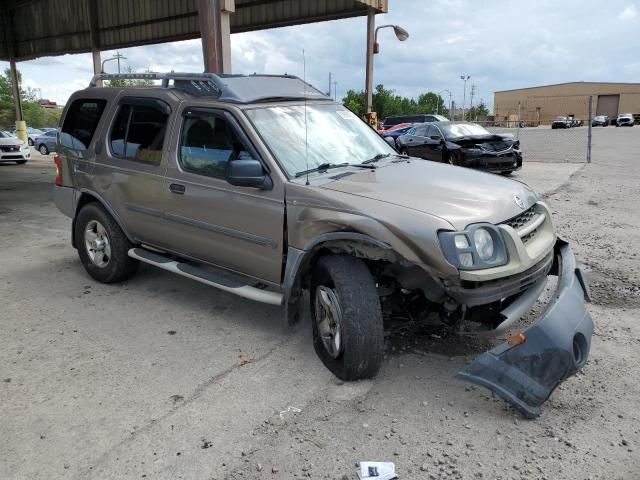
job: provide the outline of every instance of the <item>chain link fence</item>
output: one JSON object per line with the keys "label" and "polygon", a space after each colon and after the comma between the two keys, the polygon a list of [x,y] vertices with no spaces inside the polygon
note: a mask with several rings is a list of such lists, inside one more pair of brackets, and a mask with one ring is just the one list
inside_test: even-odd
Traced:
{"label": "chain link fence", "polygon": [[575,109],[584,114],[577,115],[569,113],[552,117],[542,117],[539,109],[531,109],[524,101],[518,102],[516,113],[491,120],[479,121],[475,122],[492,132],[510,134],[519,139],[524,161],[581,163],[591,161],[591,129],[593,114],[591,98],[585,98],[585,105],[578,105]]}

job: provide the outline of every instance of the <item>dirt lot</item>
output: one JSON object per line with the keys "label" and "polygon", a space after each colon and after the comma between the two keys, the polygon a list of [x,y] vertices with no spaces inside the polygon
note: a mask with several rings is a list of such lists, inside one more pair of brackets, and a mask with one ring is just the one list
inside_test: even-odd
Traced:
{"label": "dirt lot", "polygon": [[[374,381],[349,384],[339,382],[318,362],[311,346],[309,324],[289,334],[283,329],[281,309],[253,303],[149,267],[125,284],[103,287],[85,274],[70,243],[70,222],[50,203],[51,156],[23,166],[0,165],[0,427],[0,479],[228,479],[355,478],[355,462],[362,460],[394,461],[401,479],[476,478],[503,479],[640,479],[640,327],[637,321],[640,305],[640,128],[595,130],[594,163],[589,165],[558,163],[529,163],[514,177],[533,185],[550,203],[560,232],[571,240],[579,260],[589,267],[594,301],[589,307],[597,325],[590,359],[583,371],[558,388],[537,420],[527,421],[485,390],[456,381],[451,376],[480,351],[478,344],[455,346],[455,341],[393,331],[382,372]],[[240,354],[245,353],[252,361],[241,366]]]}

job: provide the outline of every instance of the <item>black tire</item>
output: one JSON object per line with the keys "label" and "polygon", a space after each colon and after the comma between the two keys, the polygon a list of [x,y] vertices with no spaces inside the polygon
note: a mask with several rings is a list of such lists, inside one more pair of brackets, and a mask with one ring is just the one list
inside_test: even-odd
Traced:
{"label": "black tire", "polygon": [[16,164],[21,165],[25,164],[28,161],[24,160],[18,160],[17,162],[16,160]]}
{"label": "black tire", "polygon": [[444,163],[448,163],[455,166],[459,164],[458,159],[458,157],[457,153],[453,152],[446,152],[444,153],[446,160]]}
{"label": "black tire", "polygon": [[49,150],[45,144],[41,144],[38,148],[38,151],[43,155],[47,155],[50,153]]}
{"label": "black tire", "polygon": [[[346,381],[352,381],[371,378],[377,374],[382,363],[384,351],[384,337],[382,313],[374,279],[363,260],[346,255],[327,255],[319,259],[314,271],[311,284],[311,309],[314,349],[325,366],[337,377]],[[320,286],[331,288],[337,299],[341,314],[341,350],[335,358],[329,353],[319,333],[316,308],[316,297]]]}
{"label": "black tire", "polygon": [[34,144],[33,140],[30,138],[28,138],[28,144],[29,146],[33,146]]}
{"label": "black tire", "polygon": [[[112,216],[98,202],[92,202],[82,207],[75,220],[75,237],[80,259],[84,267],[91,277],[102,283],[115,283],[123,281],[131,277],[137,270],[139,266],[139,261],[133,259],[128,256],[128,250],[134,246],[128,239]],[[98,221],[106,231],[110,248],[110,253],[108,261],[105,266],[100,267],[91,260],[85,240],[85,231],[92,221]]]}

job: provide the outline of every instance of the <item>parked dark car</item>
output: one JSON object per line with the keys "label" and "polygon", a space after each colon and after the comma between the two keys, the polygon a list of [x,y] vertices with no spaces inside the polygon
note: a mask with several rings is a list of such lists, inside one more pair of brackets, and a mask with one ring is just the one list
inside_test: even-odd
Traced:
{"label": "parked dark car", "polygon": [[624,113],[618,115],[615,125],[618,126],[625,126],[632,127],[634,124],[634,120],[635,122],[633,115],[630,113]]}
{"label": "parked dark car", "polygon": [[46,132],[38,136],[33,139],[34,143],[34,147],[43,155],[48,155],[52,151],[56,151],[57,133],[56,129],[46,131]]}
{"label": "parked dark car", "polygon": [[405,135],[399,137],[396,142],[401,153],[429,160],[508,174],[522,167],[522,157],[519,141],[514,139],[511,134],[499,134],[491,133],[481,126],[471,122],[440,122],[436,123],[426,123],[417,125]]}
{"label": "parked dark car", "polygon": [[552,122],[551,127],[553,129],[564,129],[571,128],[572,126],[572,120],[567,117],[563,116],[559,116]]}
{"label": "parked dark car", "polygon": [[413,115],[406,115],[392,116],[386,117],[383,123],[382,130],[383,132],[396,125],[402,123],[417,123],[432,122],[449,121],[446,117],[440,115],[432,114],[415,114]]}
{"label": "parked dark car", "polygon": [[609,125],[609,120],[608,116],[603,115],[599,115],[594,117],[592,121],[592,127],[599,126],[605,127]]}

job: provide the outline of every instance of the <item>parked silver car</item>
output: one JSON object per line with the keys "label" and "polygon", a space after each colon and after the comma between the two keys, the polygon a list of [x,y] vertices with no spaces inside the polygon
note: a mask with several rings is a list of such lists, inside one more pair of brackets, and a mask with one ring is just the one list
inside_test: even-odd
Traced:
{"label": "parked silver car", "polygon": [[[163,88],[96,88],[97,79],[129,78],[125,75],[99,75],[88,88],[70,97],[61,121],[54,195],[58,207],[73,219],[71,239],[87,272],[98,281],[111,284],[132,277],[141,261],[254,301],[283,306],[287,325],[301,320],[305,297],[310,299],[314,348],[324,364],[340,379],[353,380],[374,377],[384,358],[384,315],[411,315],[412,320],[438,320],[441,334],[488,335],[516,329],[507,341],[467,365],[458,377],[490,388],[528,416],[534,416],[558,384],[586,364],[594,325],[584,303],[589,288],[568,244],[556,235],[549,207],[524,184],[489,174],[397,154],[378,134],[346,108],[294,76],[187,74],[171,73],[144,76],[163,81]],[[528,329],[517,324],[545,290],[549,276],[557,277],[556,290],[546,309]]]}
{"label": "parked silver car", "polygon": [[34,138],[34,147],[43,155],[48,155],[51,151],[56,152],[57,136],[57,130],[53,129],[46,132]]}

